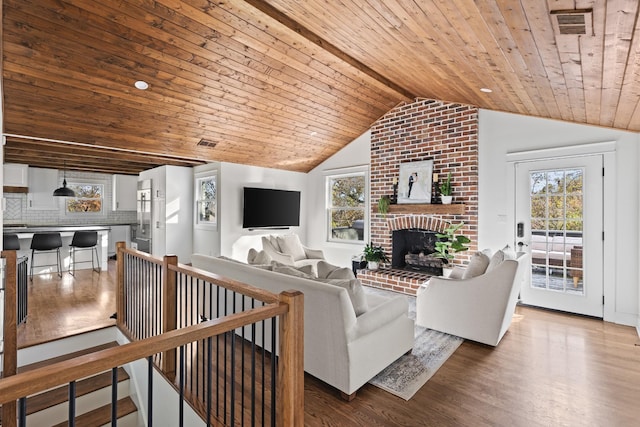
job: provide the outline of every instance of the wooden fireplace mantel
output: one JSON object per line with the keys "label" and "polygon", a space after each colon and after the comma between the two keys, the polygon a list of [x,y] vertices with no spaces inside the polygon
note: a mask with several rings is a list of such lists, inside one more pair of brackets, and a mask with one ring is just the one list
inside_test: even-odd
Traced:
{"label": "wooden fireplace mantel", "polygon": [[[458,204],[393,204],[389,206],[388,213],[391,214],[439,214],[462,215],[465,213],[465,204]],[[377,213],[378,211],[378,207],[373,205],[373,211]]]}

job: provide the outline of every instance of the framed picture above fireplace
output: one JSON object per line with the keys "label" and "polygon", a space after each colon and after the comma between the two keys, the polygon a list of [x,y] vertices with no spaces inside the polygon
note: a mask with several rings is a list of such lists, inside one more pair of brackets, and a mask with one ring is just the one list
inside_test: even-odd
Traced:
{"label": "framed picture above fireplace", "polygon": [[431,203],[433,164],[433,160],[426,160],[417,162],[409,162],[400,164],[398,188],[398,198],[397,202],[400,204],[421,203]]}

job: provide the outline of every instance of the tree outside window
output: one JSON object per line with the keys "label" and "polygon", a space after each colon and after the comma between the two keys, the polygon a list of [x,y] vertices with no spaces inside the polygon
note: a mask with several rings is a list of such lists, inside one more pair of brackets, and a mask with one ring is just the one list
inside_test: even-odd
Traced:
{"label": "tree outside window", "polygon": [[531,172],[531,225],[533,231],[542,231],[554,234],[564,232],[581,232],[583,225],[583,170],[578,169]]}
{"label": "tree outside window", "polygon": [[72,183],[68,187],[73,190],[77,197],[66,199],[66,213],[102,213],[104,186],[99,184]]}
{"label": "tree outside window", "polygon": [[328,199],[328,206],[329,240],[364,242],[365,231],[366,187],[365,173],[358,173],[349,175],[333,176],[327,177]]}
{"label": "tree outside window", "polygon": [[196,200],[197,220],[198,224],[205,224],[213,226],[217,226],[217,193],[216,176],[208,176],[206,177],[198,178],[196,181]]}

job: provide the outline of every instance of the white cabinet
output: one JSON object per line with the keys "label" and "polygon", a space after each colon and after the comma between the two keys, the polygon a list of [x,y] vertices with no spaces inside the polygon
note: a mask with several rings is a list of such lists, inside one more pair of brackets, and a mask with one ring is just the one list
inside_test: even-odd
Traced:
{"label": "white cabinet", "polygon": [[28,187],[28,165],[23,164],[5,163],[3,166],[3,185],[9,187]]}
{"label": "white cabinet", "polygon": [[60,187],[58,170],[54,169],[34,168],[28,168],[28,172],[29,192],[27,198],[27,208],[33,210],[59,210],[59,198],[52,195],[56,188]]}
{"label": "white cabinet", "polygon": [[138,176],[134,175],[112,175],[112,211],[136,211],[136,197]]}
{"label": "white cabinet", "polygon": [[149,170],[140,173],[140,180],[150,179],[152,183],[152,255],[161,257],[168,254],[178,255],[179,263],[189,263],[191,254],[193,250],[193,172],[191,168],[174,166],[163,166]]}

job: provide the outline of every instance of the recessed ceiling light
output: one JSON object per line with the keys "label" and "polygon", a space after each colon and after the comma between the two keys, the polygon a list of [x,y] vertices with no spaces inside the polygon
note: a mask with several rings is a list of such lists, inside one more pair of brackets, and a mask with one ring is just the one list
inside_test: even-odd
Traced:
{"label": "recessed ceiling light", "polygon": [[491,93],[493,92],[492,89],[488,88],[483,88],[485,87],[481,88],[480,87],[480,91],[486,93]]}
{"label": "recessed ceiling light", "polygon": [[138,82],[137,80],[134,84],[135,87],[140,90],[144,90],[148,89],[149,85],[147,82],[140,80]]}

